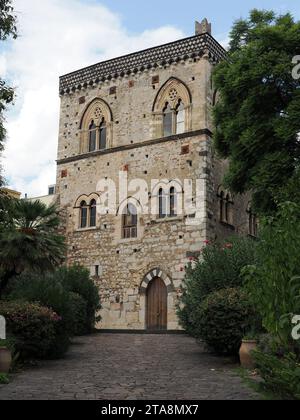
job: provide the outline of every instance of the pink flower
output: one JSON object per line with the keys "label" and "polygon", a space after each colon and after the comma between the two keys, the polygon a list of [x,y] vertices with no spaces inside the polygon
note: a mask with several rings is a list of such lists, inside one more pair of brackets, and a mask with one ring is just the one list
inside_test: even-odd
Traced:
{"label": "pink flower", "polygon": [[233,245],[231,243],[227,243],[227,245],[226,243],[224,247],[227,249],[232,249],[233,247]]}

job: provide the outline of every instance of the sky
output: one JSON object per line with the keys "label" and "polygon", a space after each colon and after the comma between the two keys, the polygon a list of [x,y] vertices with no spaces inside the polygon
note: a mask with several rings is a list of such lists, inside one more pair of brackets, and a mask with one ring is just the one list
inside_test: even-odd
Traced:
{"label": "sky", "polygon": [[47,194],[48,185],[55,183],[55,164],[58,136],[59,110],[58,80],[59,76],[69,72],[106,59],[175,40],[194,34],[194,21],[207,17],[213,26],[213,34],[224,46],[228,41],[228,35],[233,21],[241,17],[246,17],[250,9],[255,8],[273,9],[280,13],[290,12],[300,20],[300,3],[296,0],[253,0],[249,1],[233,0],[222,1],[210,0],[205,1],[201,0],[153,0],[146,2],[135,0],[13,0],[18,18],[19,38],[15,41],[0,45],[0,77],[9,80],[10,84],[16,88],[16,98],[14,104],[6,114],[7,139],[2,162],[6,179],[9,186],[31,197],[35,197]]}

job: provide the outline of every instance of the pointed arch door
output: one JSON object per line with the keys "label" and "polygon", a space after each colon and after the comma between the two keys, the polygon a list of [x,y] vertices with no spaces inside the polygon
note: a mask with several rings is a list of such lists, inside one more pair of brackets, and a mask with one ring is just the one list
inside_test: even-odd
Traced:
{"label": "pointed arch door", "polygon": [[163,280],[157,277],[150,282],[147,289],[147,296],[146,313],[146,322],[147,330],[154,331],[160,331],[167,330],[167,313],[168,297],[167,288]]}

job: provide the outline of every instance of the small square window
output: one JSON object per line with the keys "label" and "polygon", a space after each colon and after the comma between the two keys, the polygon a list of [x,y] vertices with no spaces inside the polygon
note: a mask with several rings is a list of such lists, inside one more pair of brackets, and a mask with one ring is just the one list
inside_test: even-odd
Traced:
{"label": "small square window", "polygon": [[67,170],[62,170],[61,173],[61,178],[66,178],[68,174]]}
{"label": "small square window", "polygon": [[114,86],[109,89],[109,94],[112,95],[116,94],[117,89],[116,86]]}
{"label": "small square window", "polygon": [[160,83],[159,82],[159,76],[157,75],[155,76],[153,76],[152,79],[152,85]]}
{"label": "small square window", "polygon": [[49,187],[48,191],[48,195],[54,195],[55,193],[55,186],[50,186],[52,187]]}
{"label": "small square window", "polygon": [[181,147],[181,155],[184,155],[189,154],[189,145],[185,145]]}

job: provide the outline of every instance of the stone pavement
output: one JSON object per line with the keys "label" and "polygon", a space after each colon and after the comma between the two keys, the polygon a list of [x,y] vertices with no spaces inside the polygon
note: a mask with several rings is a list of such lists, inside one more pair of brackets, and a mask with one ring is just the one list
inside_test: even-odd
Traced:
{"label": "stone pavement", "polygon": [[65,359],[56,361],[43,362],[39,367],[27,369],[19,374],[13,375],[9,385],[0,385],[0,400],[25,399],[69,399],[114,400],[119,399],[138,400],[142,399],[151,400],[216,400],[220,399],[233,400],[247,400],[260,398],[253,391],[248,389],[234,371],[235,365],[227,359],[215,357],[206,353],[193,339],[184,335],[100,334],[76,339]]}

